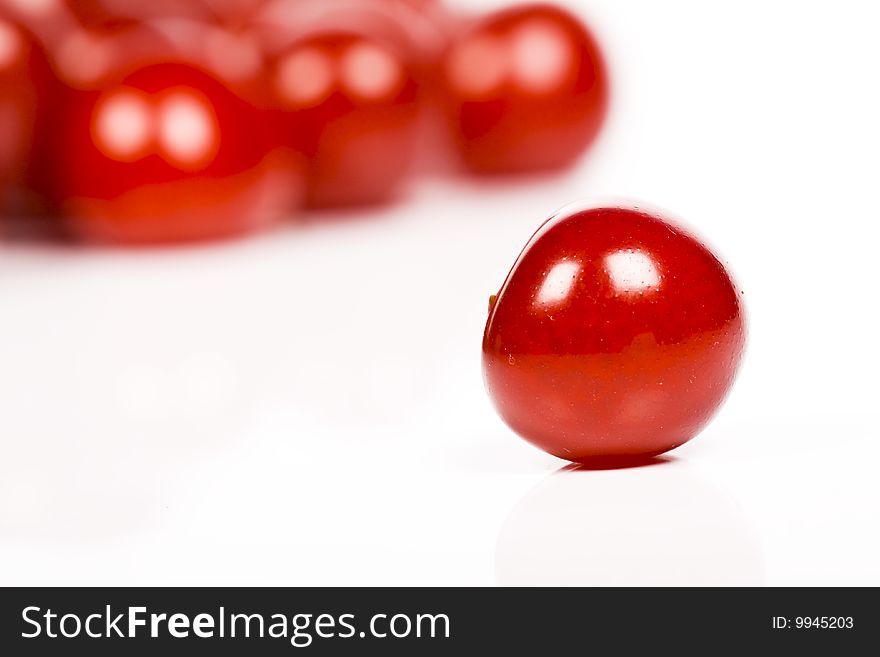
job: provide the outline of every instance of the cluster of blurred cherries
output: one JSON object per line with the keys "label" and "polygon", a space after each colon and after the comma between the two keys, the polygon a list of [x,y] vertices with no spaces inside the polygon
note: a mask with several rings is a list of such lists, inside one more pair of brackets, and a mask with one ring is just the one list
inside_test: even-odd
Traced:
{"label": "cluster of blurred cherries", "polygon": [[0,230],[8,235],[38,225],[81,240],[128,244],[166,243],[223,237],[251,232],[307,209],[369,205],[389,201],[405,187],[407,180],[440,153],[455,154],[456,167],[481,175],[553,170],[574,162],[596,136],[606,111],[607,81],[601,57],[592,35],[576,17],[552,5],[519,5],[484,16],[463,15],[435,0],[0,0]]}

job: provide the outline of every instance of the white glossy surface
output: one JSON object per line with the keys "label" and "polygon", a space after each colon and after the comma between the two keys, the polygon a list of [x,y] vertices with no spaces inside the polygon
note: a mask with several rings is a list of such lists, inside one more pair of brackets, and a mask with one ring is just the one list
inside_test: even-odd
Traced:
{"label": "white glossy surface", "polygon": [[[595,0],[590,14],[609,51],[615,77],[613,117],[599,145],[578,169],[561,178],[476,188],[463,181],[424,180],[403,204],[345,222],[314,223],[241,242],[169,251],[105,251],[0,245],[0,584],[341,584],[880,584],[877,394],[877,154],[880,150],[880,92],[875,82],[880,46],[874,34],[880,10],[855,0],[834,5],[748,1],[723,9],[711,3]],[[520,442],[497,419],[483,391],[478,356],[488,295],[496,290],[521,247],[544,217],[571,200],[609,194],[645,199],[673,211],[705,234],[733,265],[746,292],[752,327],[748,361],[731,399],[705,434],[671,454],[669,463],[633,470],[556,474],[565,464]]]}

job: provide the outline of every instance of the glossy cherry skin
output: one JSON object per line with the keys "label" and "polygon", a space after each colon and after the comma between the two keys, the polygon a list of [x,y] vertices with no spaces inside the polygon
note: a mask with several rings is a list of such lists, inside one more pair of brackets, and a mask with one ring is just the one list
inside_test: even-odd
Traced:
{"label": "glossy cherry skin", "polygon": [[563,211],[546,222],[524,247],[491,307],[483,341],[483,371],[488,392],[503,420],[527,441],[560,458],[595,465],[638,462],[668,451],[694,437],[712,417],[733,384],[744,350],[746,329],[740,293],[720,260],[692,234],[661,218],[635,209],[608,207]]}
{"label": "glossy cherry skin", "polygon": [[284,125],[286,142],[304,154],[308,161],[307,204],[319,208],[373,204],[388,201],[398,192],[408,173],[414,156],[418,131],[418,106],[417,85],[405,59],[393,47],[366,35],[346,31],[342,32],[320,32],[297,40],[277,54],[270,69],[271,82]]}
{"label": "glossy cherry skin", "polygon": [[190,61],[171,61],[140,67],[103,81],[94,89],[69,89],[56,127],[53,187],[59,204],[74,234],[86,240],[124,244],[168,243],[217,238],[253,231],[273,223],[293,207],[303,185],[290,175],[296,164],[285,149],[275,149],[270,138],[275,134],[268,109],[262,109],[236,87]]}
{"label": "glossy cherry skin", "polygon": [[562,9],[547,5],[527,5],[501,11],[484,18],[460,35],[446,55],[441,73],[444,101],[454,139],[463,160],[472,170],[482,173],[514,173],[557,169],[570,164],[582,154],[597,135],[605,117],[608,95],[606,68],[596,41],[580,20]]}

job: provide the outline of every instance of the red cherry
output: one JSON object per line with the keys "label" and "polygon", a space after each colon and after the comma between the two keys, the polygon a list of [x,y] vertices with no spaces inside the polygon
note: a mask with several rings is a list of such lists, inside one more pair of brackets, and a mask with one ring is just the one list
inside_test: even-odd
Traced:
{"label": "red cherry", "polygon": [[[269,108],[259,105],[266,100],[255,87],[250,68],[238,65],[249,58],[235,56],[235,62],[196,56],[196,49],[184,56],[172,41],[156,41],[156,63],[146,64],[147,54],[139,51],[133,64],[124,62],[125,49],[112,39],[102,46],[111,57],[98,67],[102,77],[88,81],[80,76],[67,92],[53,135],[54,189],[60,207],[76,233],[85,239],[133,244],[183,241],[221,237],[251,231],[272,223],[294,206],[303,185],[289,150],[278,148],[273,141],[276,131]],[[190,44],[209,44],[213,34],[193,27]],[[244,76],[235,82],[219,74],[214,65]]]}
{"label": "red cherry", "polygon": [[[255,15],[270,0],[201,0],[201,3],[220,21],[225,24],[233,24],[233,25],[245,23]],[[298,2],[302,0],[295,0]]]}
{"label": "red cherry", "polygon": [[[112,24],[132,23],[167,18],[186,18],[230,24],[235,24],[246,20],[264,4],[267,0],[65,0],[71,9],[81,21],[90,26],[106,26]],[[44,2],[53,0],[40,0]]]}
{"label": "red cherry", "polygon": [[50,107],[54,104],[56,87],[46,56],[36,36],[27,28],[22,16],[13,11],[7,11],[7,4],[0,6],[0,212],[7,210],[17,217],[43,211],[43,201],[32,192],[32,183],[37,176],[40,161],[37,145],[39,141],[40,127],[46,120]]}
{"label": "red cherry", "polygon": [[37,92],[30,74],[34,47],[27,33],[12,22],[0,17],[0,146],[0,203],[5,204],[12,187],[21,183],[24,177],[32,137],[37,106]]}
{"label": "red cherry", "polygon": [[308,202],[311,207],[321,207],[376,203],[386,201],[398,191],[410,167],[414,154],[418,129],[417,85],[406,60],[391,47],[375,39],[352,32],[325,32],[299,39],[276,55],[271,70],[272,85],[287,128],[288,143],[297,148],[309,159]]}
{"label": "red cherry", "polygon": [[448,38],[446,34],[447,13],[436,7],[420,7],[407,0],[269,0],[253,15],[251,23],[265,42],[268,50],[275,51],[288,45],[291,41],[324,32],[351,32],[377,40],[393,48],[418,72],[438,57],[447,46]]}
{"label": "red cherry", "polygon": [[95,27],[105,27],[113,25],[134,24],[148,20],[171,17],[186,17],[195,19],[208,20],[212,15],[203,0],[66,0],[69,9],[84,25]]}
{"label": "red cherry", "polygon": [[13,20],[41,39],[57,32],[57,28],[69,22],[76,21],[68,5],[74,0],[0,0],[0,12],[5,18]]}
{"label": "red cherry", "polygon": [[478,173],[519,172],[559,168],[568,165],[582,153],[597,135],[606,113],[608,86],[605,69],[599,48],[592,36],[578,19],[564,10],[548,5],[528,5],[498,12],[478,22],[458,38],[445,57],[441,80],[454,137],[465,163]]}
{"label": "red cherry", "polygon": [[549,453],[571,461],[598,464],[642,460],[666,452],[694,437],[712,417],[733,383],[745,345],[745,322],[739,294],[724,266],[710,250],[688,232],[660,218],[635,209],[609,208],[564,211],[551,218],[535,233],[515,263],[490,310],[483,341],[483,369],[488,392],[503,419],[518,434]]}

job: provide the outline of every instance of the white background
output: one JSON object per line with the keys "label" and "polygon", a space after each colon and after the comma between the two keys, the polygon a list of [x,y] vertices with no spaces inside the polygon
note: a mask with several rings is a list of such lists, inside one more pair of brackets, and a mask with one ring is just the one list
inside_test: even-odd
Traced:
{"label": "white background", "polygon": [[[743,1],[731,3],[594,0],[579,4],[605,44],[614,79],[612,116],[600,141],[581,166],[562,177],[476,187],[465,181],[421,180],[402,204],[335,222],[312,222],[230,244],[159,251],[103,251],[44,246],[0,245],[0,580],[1,584],[220,585],[685,584],[880,585],[880,485],[878,481],[878,207],[875,192],[880,175],[879,10],[870,2]],[[572,200],[608,195],[643,199],[683,217],[723,253],[744,286],[752,326],[748,358],[734,392],[712,425],[659,466],[619,471],[559,472],[566,465],[514,437],[496,416],[482,387],[479,350],[487,302],[532,231],[556,208]]]}

